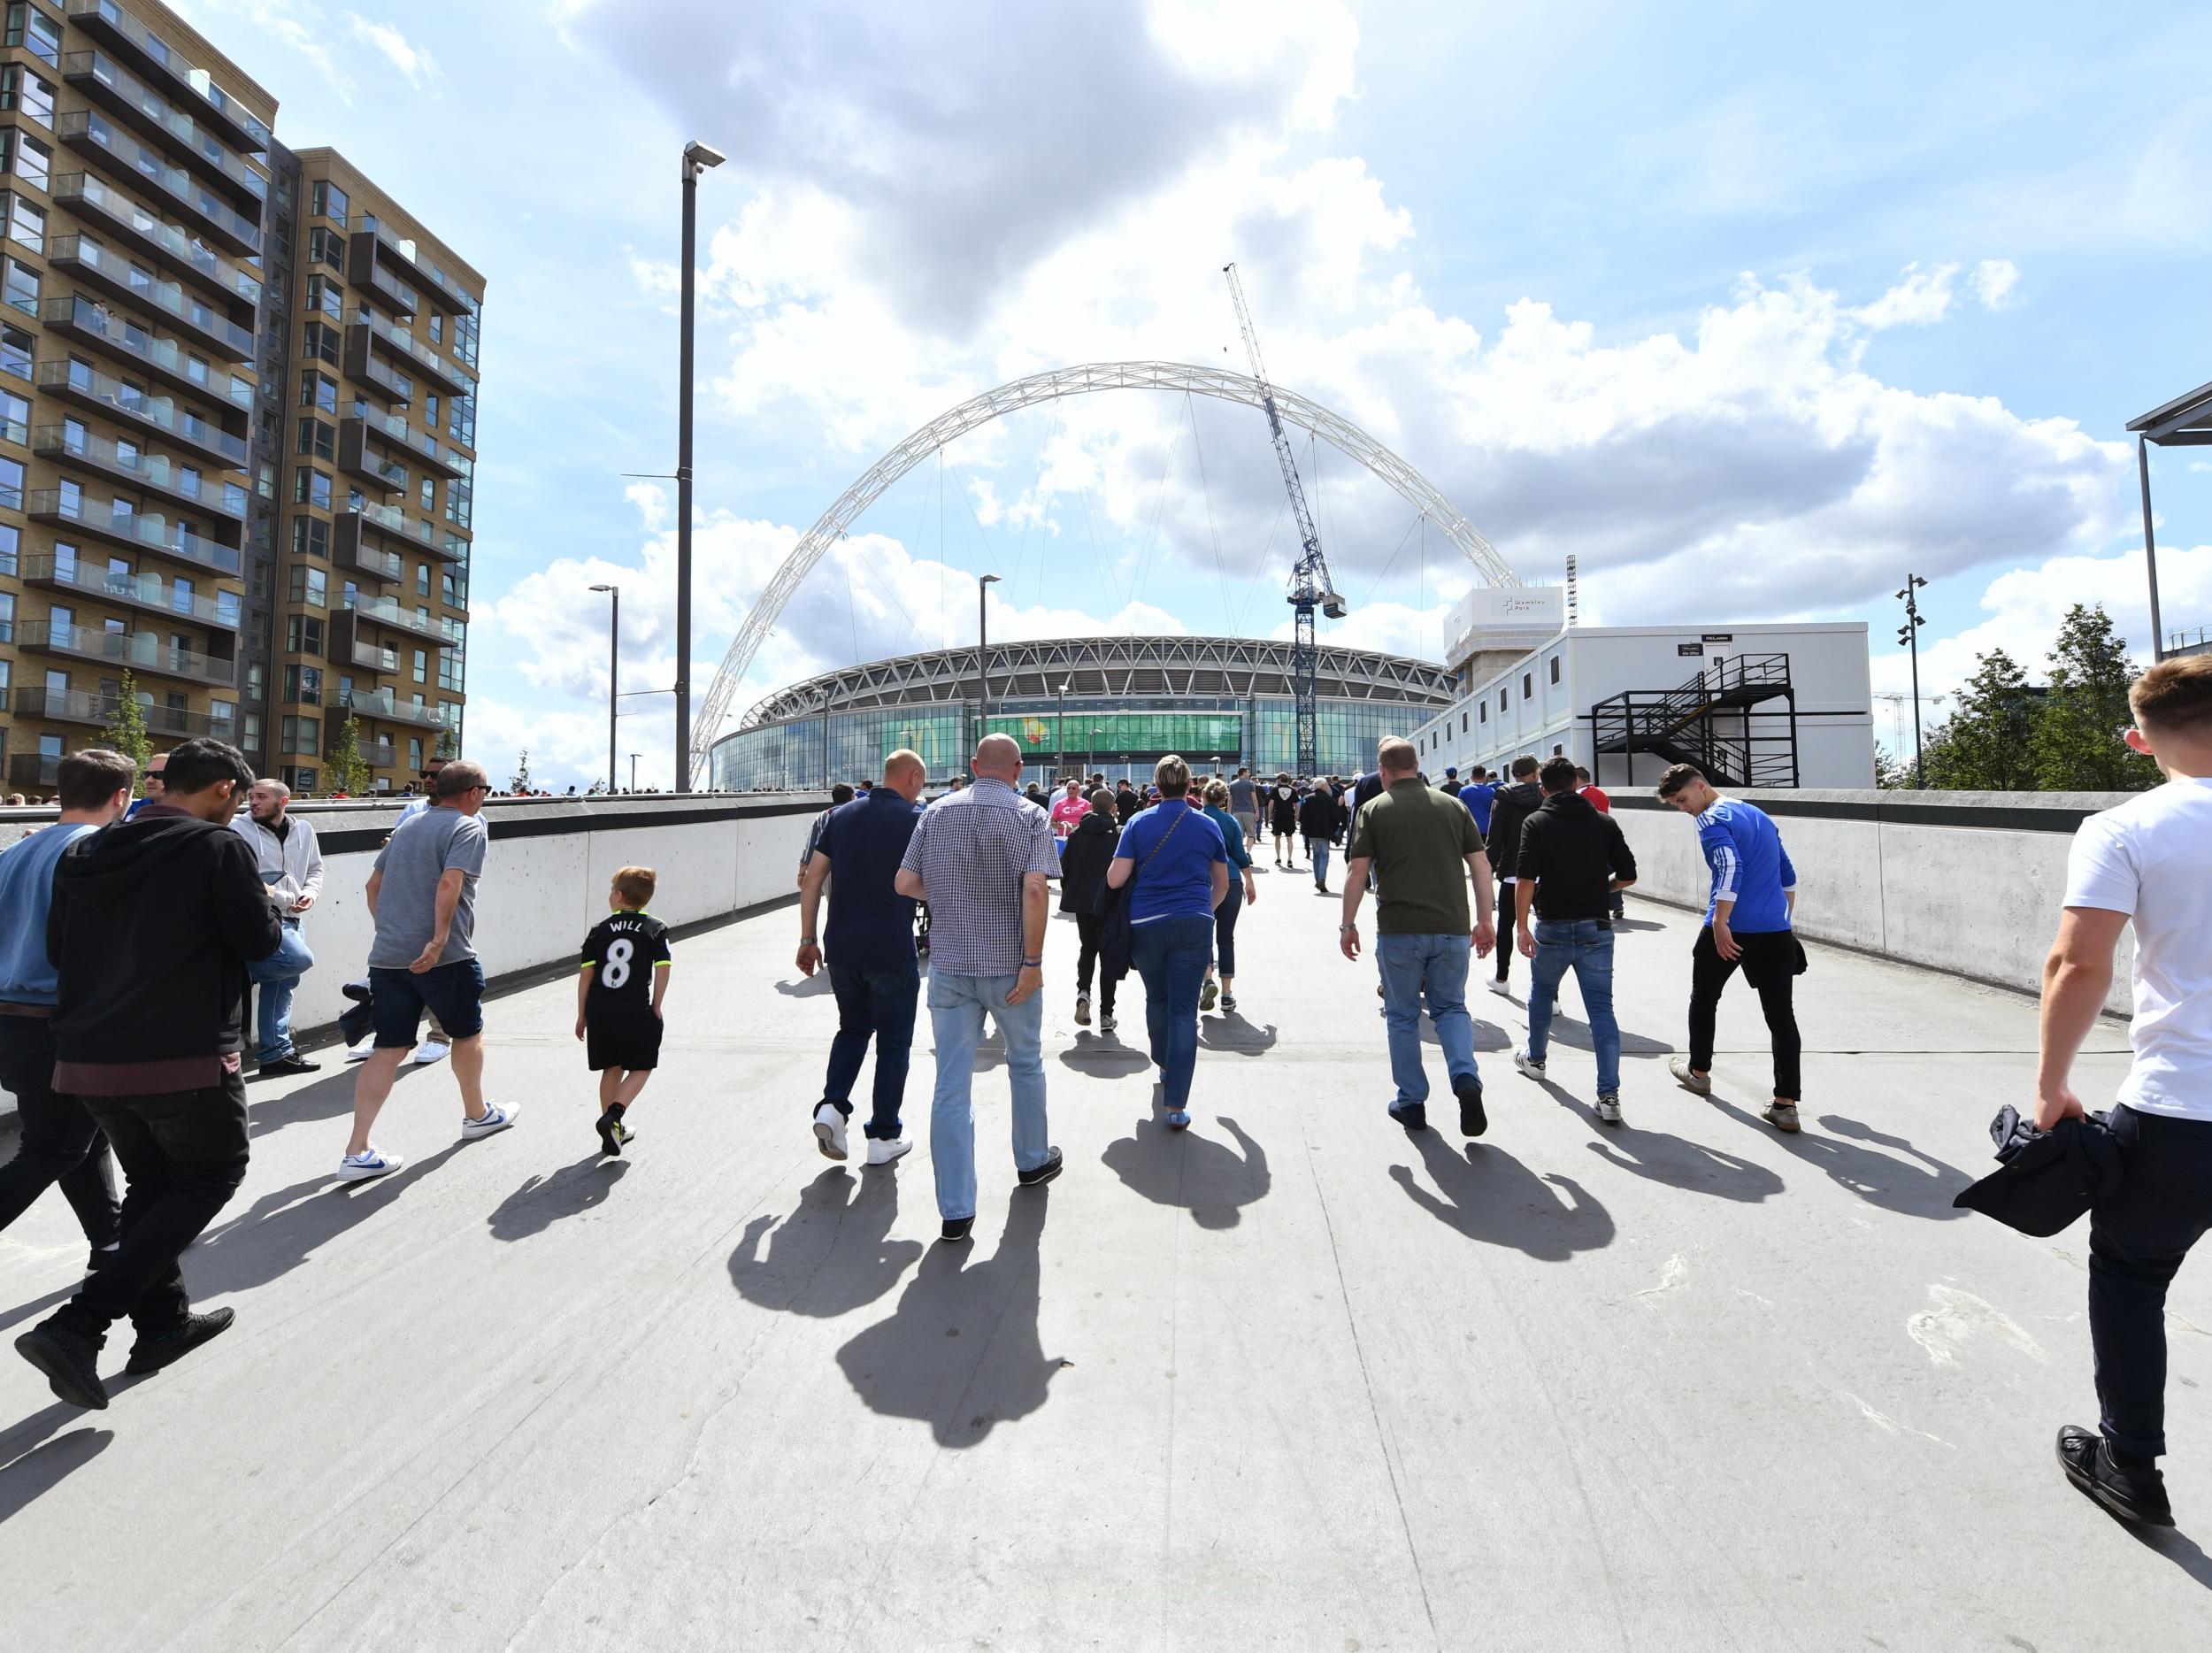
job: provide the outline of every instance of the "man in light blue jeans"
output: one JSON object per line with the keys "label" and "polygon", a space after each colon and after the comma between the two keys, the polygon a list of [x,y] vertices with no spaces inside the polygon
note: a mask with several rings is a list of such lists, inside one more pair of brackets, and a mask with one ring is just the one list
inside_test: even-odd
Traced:
{"label": "man in light blue jeans", "polygon": [[1575,975],[1592,1034],[1596,1065],[1598,1095],[1609,1103],[1614,1117],[1605,1122],[1617,1123],[1621,1037],[1613,1006],[1614,933],[1609,921],[1583,919],[1571,920],[1538,920],[1533,926],[1534,950],[1528,1012],[1527,1065],[1540,1070],[1545,1062],[1559,986],[1570,969]]}
{"label": "man in light blue jeans", "polygon": [[1473,1023],[1465,1003],[1465,987],[1471,950],[1467,932],[1453,934],[1380,934],[1375,943],[1384,991],[1387,1045],[1396,1095],[1394,1114],[1425,1106],[1431,1087],[1424,1065],[1419,1024],[1424,1004],[1435,1027],[1454,1094],[1480,1090],[1473,1039]]}
{"label": "man in light blue jeans", "polygon": [[893,883],[897,895],[929,903],[932,918],[929,1001],[936,1046],[937,1073],[932,1116],[931,1148],[944,1242],[965,1241],[978,1209],[972,1094],[973,1062],[987,1011],[996,1020],[1006,1046],[1013,1105],[1013,1140],[1018,1183],[1030,1188],[1051,1181],[1062,1170],[1062,1153],[1048,1143],[1041,1046],[1041,953],[1048,917],[1047,881],[1058,873],[1058,859],[1047,812],[1018,792],[1022,750],[1010,736],[993,734],[982,740],[971,764],[976,784],[941,798],[918,821]]}

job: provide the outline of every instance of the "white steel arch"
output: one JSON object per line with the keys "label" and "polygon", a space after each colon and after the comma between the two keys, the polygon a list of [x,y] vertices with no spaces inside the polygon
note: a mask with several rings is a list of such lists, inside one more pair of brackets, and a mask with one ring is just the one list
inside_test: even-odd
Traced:
{"label": "white steel arch", "polygon": [[[1194,393],[1261,409],[1271,389],[1256,379],[1227,369],[1166,362],[1119,362],[1077,365],[1023,377],[960,404],[911,434],[875,464],[827,509],[787,557],[748,615],[704,697],[693,727],[690,775],[697,780],[743,673],[787,601],[833,543],[894,482],[949,442],[1003,415],[1063,396],[1118,389],[1151,389]],[[1432,519],[1493,587],[1522,583],[1494,548],[1436,488],[1404,460],[1341,416],[1278,385],[1271,388],[1280,418],[1327,441],[1391,487]]]}

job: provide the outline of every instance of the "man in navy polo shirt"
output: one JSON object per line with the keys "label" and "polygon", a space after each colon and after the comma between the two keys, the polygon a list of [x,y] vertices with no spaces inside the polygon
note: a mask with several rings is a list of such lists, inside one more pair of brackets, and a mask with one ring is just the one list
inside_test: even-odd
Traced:
{"label": "man in navy polo shirt", "polygon": [[894,882],[918,819],[926,770],[916,752],[901,749],[886,760],[883,785],[831,811],[804,870],[801,888],[801,942],[795,963],[810,977],[824,963],[816,917],[833,865],[837,877],[828,919],[829,976],[839,1005],[840,1026],[830,1048],[823,1100],[813,1109],[813,1129],[823,1155],[840,1161],[847,1158],[847,1123],[852,1111],[850,1096],[872,1036],[876,1051],[872,1116],[864,1127],[868,1165],[887,1165],[909,1150],[900,1116],[917,1012],[919,980],[914,931],[916,903],[895,893]]}

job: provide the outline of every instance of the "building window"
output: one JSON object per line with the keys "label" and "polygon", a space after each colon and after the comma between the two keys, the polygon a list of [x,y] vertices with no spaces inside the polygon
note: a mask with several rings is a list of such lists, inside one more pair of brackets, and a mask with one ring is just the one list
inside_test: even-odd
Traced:
{"label": "building window", "polygon": [[1461,717],[1460,732],[1465,734],[1469,730],[1469,716],[1463,711]]}
{"label": "building window", "polygon": [[1549,683],[1556,686],[1561,681],[1561,662],[1559,657],[1555,655],[1549,659]]}
{"label": "building window", "polygon": [[46,217],[45,210],[12,192],[0,192],[0,202],[5,202],[8,238],[34,252],[42,252]]}
{"label": "building window", "polygon": [[311,504],[326,511],[331,509],[332,493],[332,480],[328,474],[303,465],[296,470],[295,504]]}
{"label": "building window", "polygon": [[18,557],[20,530],[10,525],[0,524],[0,575],[13,576],[18,573]]}
{"label": "building window", "polygon": [[299,404],[303,407],[312,407],[334,415],[337,411],[337,386],[334,381],[311,369],[301,373]]}
{"label": "building window", "polygon": [[319,705],[322,703],[322,672],[320,667],[288,664],[284,669],[284,701],[288,703]]}
{"label": "building window", "polygon": [[308,358],[335,365],[339,358],[339,335],[337,330],[317,320],[310,319],[304,326],[303,337],[303,351]]}
{"label": "building window", "polygon": [[1499,701],[1500,710],[1502,714],[1509,709],[1509,691],[1502,688],[1499,694]]}
{"label": "building window", "polygon": [[54,85],[19,64],[11,64],[0,69],[0,111],[20,111],[50,129],[54,119]]}
{"label": "building window", "polygon": [[4,161],[0,169],[17,175],[43,190],[50,188],[51,148],[17,127],[0,128],[0,158]]}
{"label": "building window", "polygon": [[412,680],[419,685],[427,681],[427,655],[426,650],[419,649],[412,650],[411,673]]}
{"label": "building window", "polygon": [[434,509],[434,480],[427,475],[421,479],[419,496],[419,508],[426,514]]}
{"label": "building window", "polygon": [[427,598],[430,595],[430,576],[431,571],[429,564],[418,564],[416,567],[416,593],[419,597]]}
{"label": "building window", "polygon": [[342,271],[345,242],[342,234],[339,232],[319,227],[310,229],[308,240],[308,258],[311,262],[323,264]]}
{"label": "building window", "polygon": [[321,558],[327,558],[329,524],[321,519],[296,516],[292,523],[295,555]]}
{"label": "building window", "polygon": [[424,756],[424,742],[420,737],[410,737],[408,743],[408,768],[411,773],[419,773],[423,766]]}
{"label": "building window", "polygon": [[326,606],[327,572],[303,563],[293,565],[290,571],[290,598],[293,603],[320,609]]}
{"label": "building window", "polygon": [[299,455],[318,457],[328,462],[334,459],[334,428],[323,421],[310,418],[303,418],[297,421],[296,451]]}
{"label": "building window", "polygon": [[0,642],[12,642],[13,637],[13,628],[16,609],[16,599],[13,594],[0,591]]}
{"label": "building window", "polygon": [[324,623],[321,619],[291,614],[286,618],[287,652],[318,657],[322,656]]}
{"label": "building window", "polygon": [[4,45],[11,47],[23,47],[50,65],[59,66],[62,25],[23,0],[10,0],[6,12]]}
{"label": "building window", "polygon": [[1525,702],[1533,698],[1533,673],[1524,673],[1523,689]]}
{"label": "building window", "polygon": [[31,314],[36,315],[41,297],[41,275],[36,270],[10,256],[4,262],[4,287],[0,288],[0,296],[4,296],[5,302]]}
{"label": "building window", "polygon": [[12,373],[27,381],[33,377],[34,345],[33,335],[27,331],[11,325],[0,324],[0,372]]}
{"label": "building window", "polygon": [[1553,749],[1552,755],[1555,757],[1564,755],[1563,745],[1555,743]]}
{"label": "building window", "polygon": [[464,529],[471,528],[472,500],[472,483],[456,480],[447,485],[444,511],[445,519]]}
{"label": "building window", "polygon": [[22,510],[25,468],[20,462],[11,458],[0,457],[0,506],[17,511]]}
{"label": "building window", "polygon": [[340,288],[335,282],[319,274],[310,275],[306,284],[306,308],[334,317],[342,316],[343,306]]}
{"label": "building window", "polygon": [[341,188],[325,181],[317,181],[311,186],[310,210],[311,215],[331,219],[342,225],[346,222],[349,207],[348,196]]}

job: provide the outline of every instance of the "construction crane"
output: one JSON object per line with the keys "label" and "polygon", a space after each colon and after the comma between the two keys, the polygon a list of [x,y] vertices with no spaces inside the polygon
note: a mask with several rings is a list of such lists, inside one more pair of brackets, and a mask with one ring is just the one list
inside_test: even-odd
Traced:
{"label": "construction crane", "polygon": [[1334,588],[1263,363],[1234,262],[1223,266],[1255,378],[1259,384],[1273,442],[1302,547],[1292,573],[1287,597],[1295,615],[1293,665],[1298,773],[1309,778],[1319,773],[1317,727],[1318,654],[1315,620],[1316,610],[1333,619],[1346,617],[1346,603]]}

